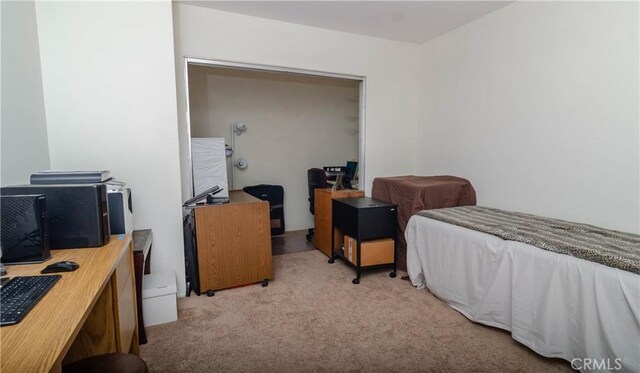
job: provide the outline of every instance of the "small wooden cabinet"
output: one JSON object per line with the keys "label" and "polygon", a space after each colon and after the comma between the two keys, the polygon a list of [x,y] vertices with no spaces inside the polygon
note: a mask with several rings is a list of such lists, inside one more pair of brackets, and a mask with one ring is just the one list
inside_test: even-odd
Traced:
{"label": "small wooden cabinet", "polygon": [[269,202],[260,200],[242,191],[230,191],[229,197],[230,203],[218,205],[206,205],[195,208],[195,220],[200,288],[204,291],[210,291],[254,283],[273,279],[272,268],[271,236]]}
{"label": "small wooden cabinet", "polygon": [[[332,220],[332,199],[364,197],[364,191],[360,190],[345,190],[333,191],[330,189],[315,189],[314,200],[314,243],[315,247],[325,254],[327,257],[331,257],[331,242],[332,238],[331,234]],[[334,249],[339,249],[341,244],[341,239],[337,239],[334,244]],[[343,235],[336,229],[335,234],[337,238]]]}

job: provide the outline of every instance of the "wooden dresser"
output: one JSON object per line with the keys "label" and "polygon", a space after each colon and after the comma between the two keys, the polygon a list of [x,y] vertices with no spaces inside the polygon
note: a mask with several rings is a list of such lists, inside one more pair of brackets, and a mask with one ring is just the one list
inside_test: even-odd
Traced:
{"label": "wooden dresser", "polygon": [[[327,257],[331,257],[331,248],[332,206],[332,199],[347,198],[364,197],[364,191],[360,190],[345,190],[333,191],[330,189],[315,189],[314,200],[314,241],[315,247],[324,253]],[[334,247],[336,250],[340,247],[342,240],[339,230],[336,229],[336,237]]]}
{"label": "wooden dresser", "polygon": [[242,191],[230,191],[229,197],[230,202],[226,204],[200,206],[195,208],[195,220],[200,287],[204,291],[210,291],[244,285],[272,279],[272,262],[269,203],[256,198]]}

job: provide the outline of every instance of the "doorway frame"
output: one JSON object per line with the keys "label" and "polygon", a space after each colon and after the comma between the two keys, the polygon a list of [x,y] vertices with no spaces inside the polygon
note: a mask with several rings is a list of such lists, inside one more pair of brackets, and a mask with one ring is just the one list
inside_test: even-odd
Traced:
{"label": "doorway frame", "polygon": [[282,73],[306,76],[334,78],[359,81],[358,123],[359,134],[358,165],[358,189],[364,190],[365,184],[365,172],[366,108],[366,76],[353,75],[306,69],[293,68],[280,66],[257,64],[223,60],[191,57],[184,57],[184,74],[185,86],[186,110],[187,150],[189,172],[190,188],[191,194],[194,195],[194,182],[191,149],[191,132],[190,109],[189,86],[189,65],[194,65],[243,70]]}

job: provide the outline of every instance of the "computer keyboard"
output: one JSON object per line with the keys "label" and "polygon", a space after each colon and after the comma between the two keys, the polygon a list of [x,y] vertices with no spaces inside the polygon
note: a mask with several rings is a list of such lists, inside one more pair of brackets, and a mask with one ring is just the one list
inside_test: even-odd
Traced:
{"label": "computer keyboard", "polygon": [[51,288],[60,279],[61,275],[46,275],[42,276],[21,276],[15,277],[10,280],[0,289],[0,326],[12,325],[20,322],[24,317]]}

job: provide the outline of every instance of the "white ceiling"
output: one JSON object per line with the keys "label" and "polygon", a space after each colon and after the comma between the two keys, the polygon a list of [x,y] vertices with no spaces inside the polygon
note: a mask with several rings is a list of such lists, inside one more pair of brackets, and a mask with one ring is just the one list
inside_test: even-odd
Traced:
{"label": "white ceiling", "polygon": [[183,3],[280,21],[388,39],[416,43],[423,43],[509,4],[514,1],[207,1],[179,1]]}

